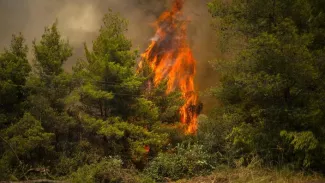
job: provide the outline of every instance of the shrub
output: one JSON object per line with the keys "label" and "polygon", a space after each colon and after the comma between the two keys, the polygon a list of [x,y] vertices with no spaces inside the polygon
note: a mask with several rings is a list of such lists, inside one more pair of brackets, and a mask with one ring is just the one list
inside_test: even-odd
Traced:
{"label": "shrub", "polygon": [[183,178],[186,178],[198,175],[202,175],[207,173],[211,171],[213,167],[210,163],[211,157],[203,148],[203,146],[195,144],[193,145],[189,145],[179,144],[175,149],[176,152],[170,153],[162,153],[157,156],[149,165],[145,170],[145,174],[159,182],[163,181],[167,179],[176,180]]}
{"label": "shrub", "polygon": [[70,182],[75,183],[95,183],[99,182],[112,183],[116,183],[123,182],[127,183],[150,182],[150,180],[142,180],[135,170],[125,169],[122,168],[122,162],[120,159],[114,158],[106,158],[101,161],[90,165],[86,165],[78,169],[77,172],[73,173],[70,177]]}

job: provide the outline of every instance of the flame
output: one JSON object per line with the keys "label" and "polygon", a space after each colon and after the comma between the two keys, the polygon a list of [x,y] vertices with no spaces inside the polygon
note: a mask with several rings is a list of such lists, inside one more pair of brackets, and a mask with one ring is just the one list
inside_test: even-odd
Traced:
{"label": "flame", "polygon": [[187,42],[187,21],[184,20],[182,11],[184,0],[174,0],[172,6],[171,10],[163,12],[154,25],[156,32],[155,36],[151,39],[151,43],[145,52],[141,56],[142,58],[138,66],[139,71],[143,66],[143,62],[147,62],[153,71],[154,73],[154,85],[156,86],[165,79],[168,79],[166,94],[170,93],[176,89],[180,90],[185,101],[185,104],[180,109],[181,122],[187,125],[187,133],[195,133],[197,129],[197,118],[198,112],[196,112],[195,107],[198,102],[198,97],[195,91],[194,80],[196,72],[196,63],[191,50]]}

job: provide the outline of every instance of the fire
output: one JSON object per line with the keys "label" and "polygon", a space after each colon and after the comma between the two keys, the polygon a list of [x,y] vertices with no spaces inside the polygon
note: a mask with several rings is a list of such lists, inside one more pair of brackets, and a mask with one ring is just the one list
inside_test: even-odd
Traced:
{"label": "fire", "polygon": [[148,63],[154,73],[154,77],[153,81],[156,86],[165,79],[167,79],[167,86],[166,95],[176,89],[180,90],[185,101],[185,104],[180,109],[181,122],[187,125],[187,133],[195,133],[197,129],[197,120],[198,112],[197,108],[198,104],[198,97],[195,91],[194,80],[196,72],[196,63],[191,50],[187,42],[187,22],[183,18],[182,10],[184,2],[184,0],[174,0],[172,6],[171,10],[163,12],[158,20],[153,24],[156,29],[156,35],[152,38],[151,43],[145,52],[141,55],[142,59],[138,65],[140,70],[143,66],[144,62]]}

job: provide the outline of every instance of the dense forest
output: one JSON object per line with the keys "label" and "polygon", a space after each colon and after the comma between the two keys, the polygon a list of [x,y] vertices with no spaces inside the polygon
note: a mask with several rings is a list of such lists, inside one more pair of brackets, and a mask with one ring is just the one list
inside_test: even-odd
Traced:
{"label": "dense forest", "polygon": [[[63,65],[73,54],[73,50],[67,39],[63,38],[58,29],[59,20],[44,29],[43,37],[34,39],[29,49],[22,33],[14,34],[10,43],[0,54],[0,181],[22,181],[42,179],[72,182],[168,182],[210,175],[214,172],[225,172],[251,169],[263,171],[271,170],[278,171],[284,170],[304,175],[300,178],[318,175],[320,180],[325,171],[325,0],[235,0],[231,1],[213,0],[207,5],[213,20],[211,28],[215,30],[222,56],[210,62],[216,73],[210,77],[220,78],[218,82],[208,90],[204,92],[217,101],[213,110],[208,114],[198,116],[198,125],[195,133],[186,133],[187,125],[181,122],[179,110],[185,101],[180,91],[176,90],[166,94],[167,80],[161,82],[155,87],[148,91],[147,81],[153,78],[154,72],[147,66],[140,72],[135,69],[141,54],[132,48],[132,42],[124,35],[128,29],[128,21],[120,14],[110,10],[105,15],[98,35],[91,45],[84,45],[84,57],[79,59],[71,72],[64,71]],[[229,177],[206,181],[213,182],[230,182]],[[28,59],[29,50],[33,53],[33,60]],[[264,179],[259,182],[278,181],[273,179]]]}

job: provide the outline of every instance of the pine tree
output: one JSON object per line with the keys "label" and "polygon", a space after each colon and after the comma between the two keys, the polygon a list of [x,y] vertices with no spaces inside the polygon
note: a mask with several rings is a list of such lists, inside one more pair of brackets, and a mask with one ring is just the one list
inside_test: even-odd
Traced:
{"label": "pine tree", "polygon": [[151,150],[158,149],[167,141],[165,134],[156,133],[149,128],[154,125],[158,120],[158,110],[155,104],[141,95],[141,87],[143,79],[136,74],[134,66],[137,56],[137,52],[131,50],[132,44],[124,35],[127,30],[127,23],[125,19],[111,11],[103,18],[103,24],[99,32],[99,35],[93,43],[93,49],[91,52],[86,45],[85,48],[86,60],[81,60],[74,69],[74,82],[78,85],[67,100],[70,112],[76,117],[82,130],[81,139],[88,141],[93,144],[92,151],[94,156],[98,156],[119,155],[125,163],[132,162],[137,163],[143,161],[149,151],[145,147],[150,146]]}
{"label": "pine tree", "polygon": [[[217,62],[218,70],[222,75],[221,84],[212,91],[224,106],[219,109],[220,113],[218,117],[218,122],[227,124],[231,127],[226,139],[233,141],[234,148],[244,154],[255,153],[268,162],[289,163],[298,168],[308,167],[320,170],[325,162],[320,159],[325,154],[324,143],[325,130],[322,124],[324,119],[323,95],[324,85],[324,50],[325,46],[323,17],[324,6],[320,7],[323,2],[310,0],[278,1],[236,1],[228,3],[216,0],[209,4],[212,15],[219,19],[222,25],[226,25],[230,27],[242,36],[246,38],[247,44],[241,48],[240,54],[233,60],[225,62]],[[224,28],[222,31],[230,31]]]}
{"label": "pine tree", "polygon": [[[28,97],[28,91],[26,87],[26,81],[29,74],[31,68],[28,62],[27,56],[28,48],[26,44],[25,45],[25,40],[22,34],[13,35],[9,49],[5,49],[3,53],[0,54],[0,158],[0,179],[6,179],[10,173],[10,169],[19,164],[20,159],[17,159],[17,155],[15,156],[16,151],[12,149],[12,145],[8,138],[7,133],[7,128],[12,128],[19,125],[19,120],[23,115],[25,107],[26,98]],[[22,168],[17,168],[19,172]]]}
{"label": "pine tree", "polygon": [[10,124],[12,124],[20,118],[23,112],[23,104],[26,99],[28,92],[26,89],[25,84],[31,68],[28,62],[27,55],[28,49],[26,44],[25,46],[25,40],[21,33],[20,35],[13,35],[9,49],[5,49],[5,50],[0,56],[0,105],[0,130],[6,127]]}

